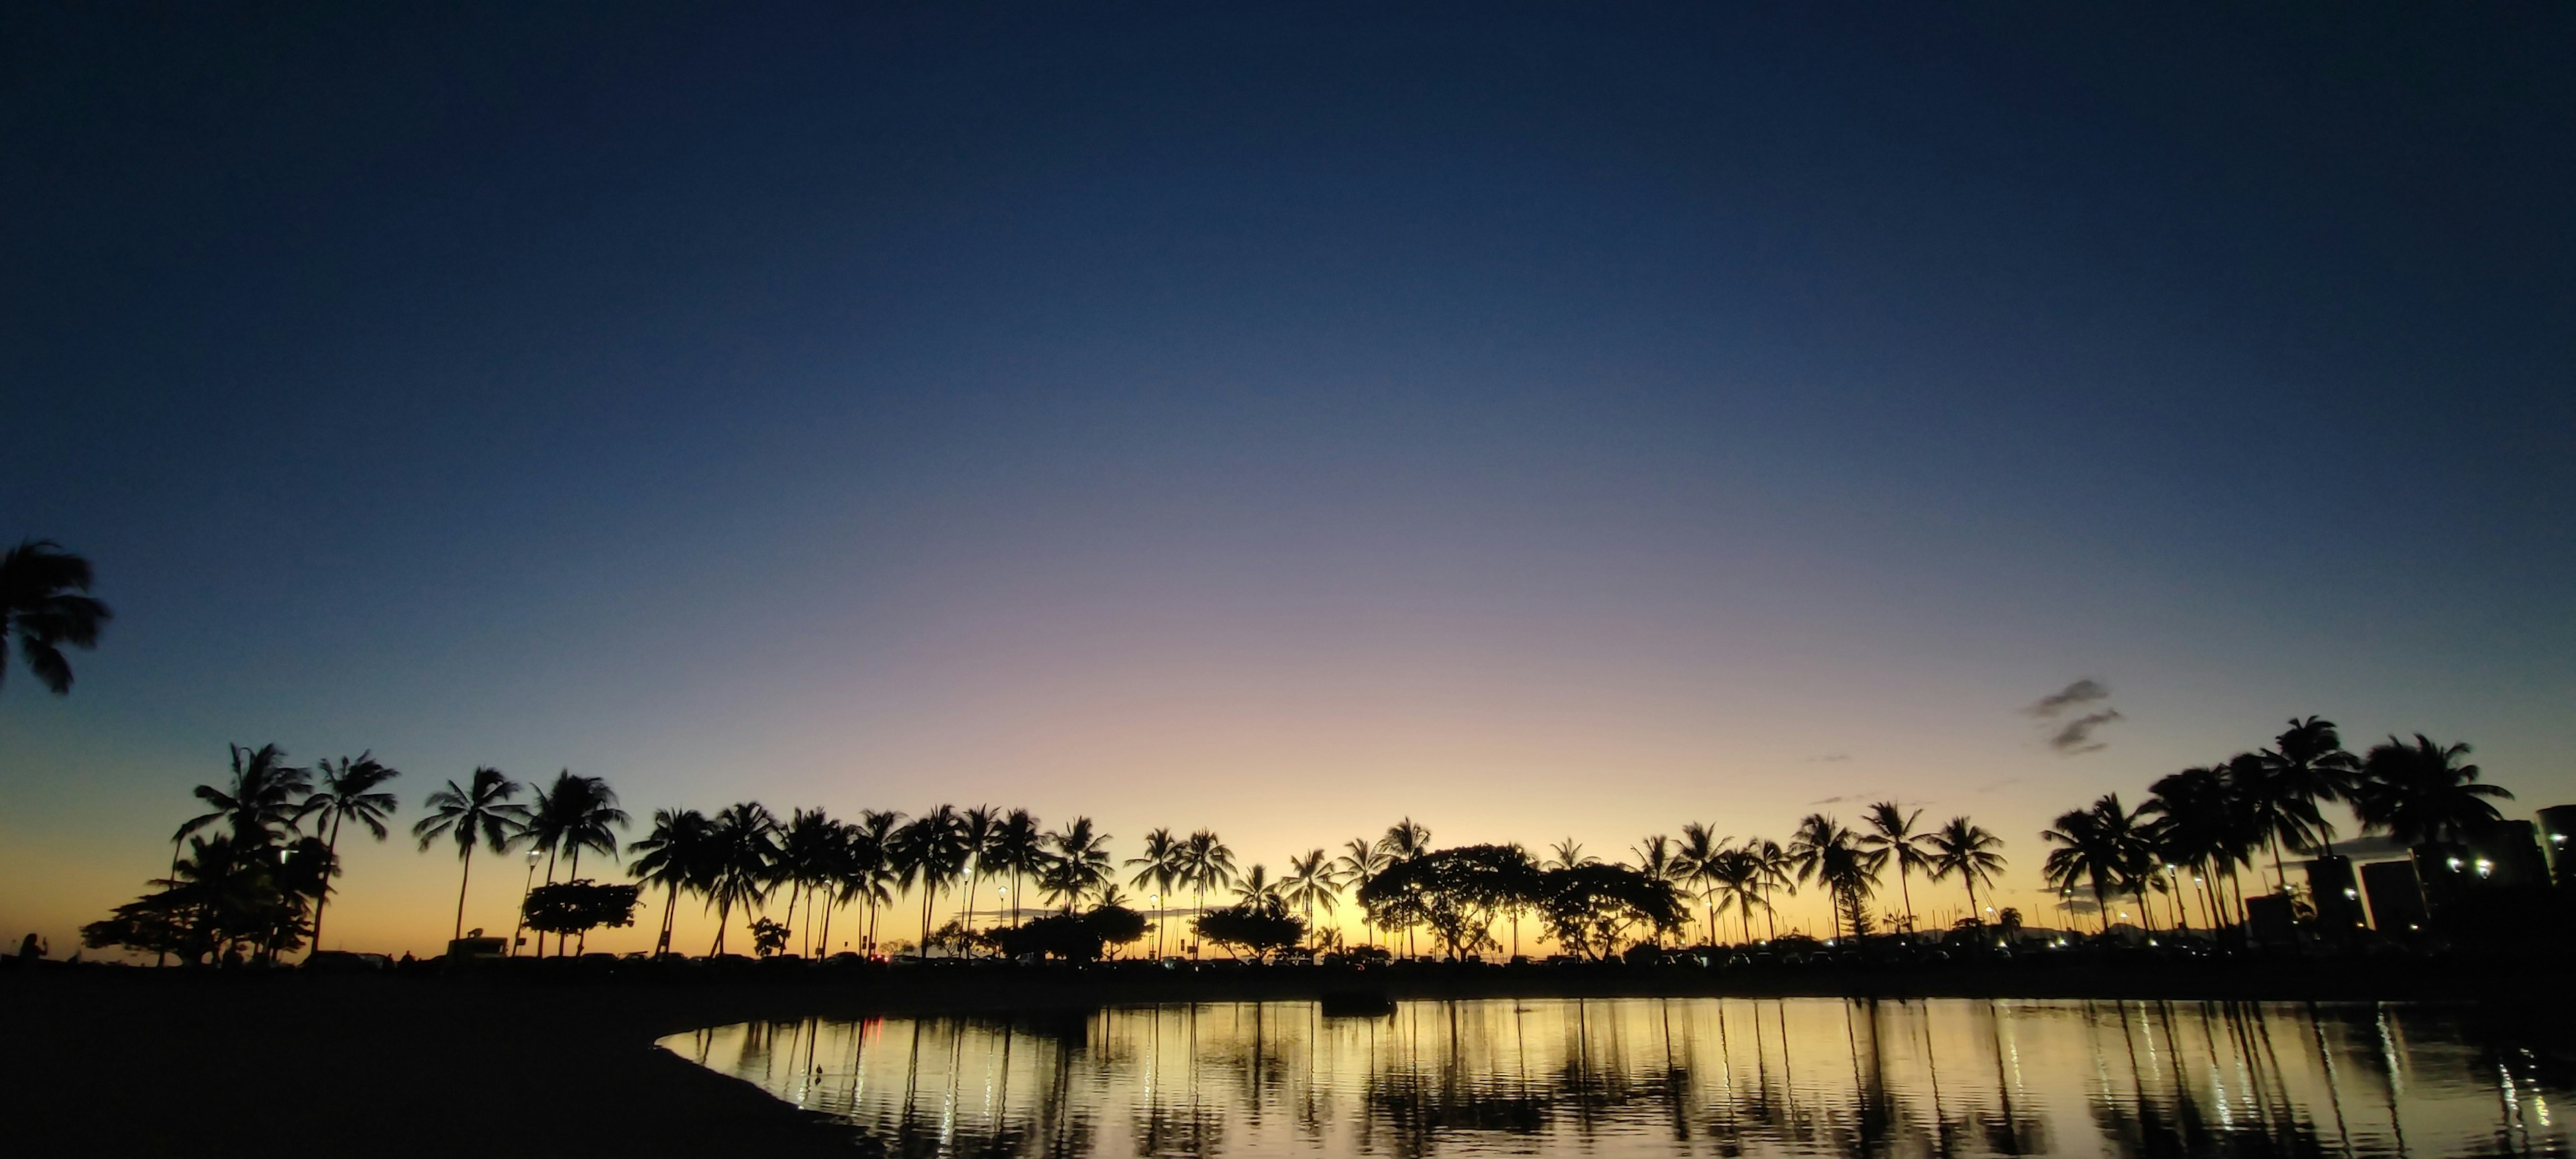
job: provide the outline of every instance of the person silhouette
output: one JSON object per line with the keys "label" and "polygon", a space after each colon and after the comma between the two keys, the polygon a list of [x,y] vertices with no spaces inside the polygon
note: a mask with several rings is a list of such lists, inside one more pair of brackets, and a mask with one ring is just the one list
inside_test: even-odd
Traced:
{"label": "person silhouette", "polygon": [[36,932],[28,932],[21,943],[18,956],[23,961],[41,960],[48,956],[49,948]]}

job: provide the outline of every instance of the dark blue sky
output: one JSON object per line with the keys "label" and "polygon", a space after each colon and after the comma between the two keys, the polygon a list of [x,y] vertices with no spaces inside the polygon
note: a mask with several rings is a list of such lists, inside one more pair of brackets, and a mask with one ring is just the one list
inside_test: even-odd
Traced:
{"label": "dark blue sky", "polygon": [[[995,796],[1319,735],[1360,735],[1366,789],[1332,816],[1421,811],[1472,762],[1437,740],[1569,702],[1528,743],[1662,786],[1887,749],[1985,712],[1925,765],[1926,800],[1964,791],[1993,730],[2027,749],[2014,707],[2082,675],[2111,684],[2129,736],[2026,802],[2032,816],[2263,740],[2293,711],[2474,740],[2536,805],[2573,793],[2576,512],[2576,77],[2563,7],[2100,14],[1941,7],[1306,8],[576,10],[387,13],[14,11],[0,18],[10,80],[0,107],[0,536],[50,535],[93,557],[121,617],[69,702],[0,693],[0,801],[63,833],[100,832],[214,774],[225,740],[401,751],[427,784],[477,761],[609,771],[645,809],[680,796]],[[1149,799],[1221,815],[1176,772]],[[1605,828],[1679,824],[1609,802]],[[1189,698],[1229,691],[1265,708],[1233,715]],[[37,789],[39,765],[93,787]],[[1204,725],[1204,750],[1154,747]]]}

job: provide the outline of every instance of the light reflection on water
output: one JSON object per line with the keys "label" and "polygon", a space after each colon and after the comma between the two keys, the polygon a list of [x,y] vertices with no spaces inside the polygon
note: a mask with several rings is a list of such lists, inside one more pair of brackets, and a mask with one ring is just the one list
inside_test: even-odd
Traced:
{"label": "light reflection on water", "polygon": [[1513,1155],[2400,1155],[2567,1154],[2557,1075],[2544,1082],[2526,1052],[2476,1040],[2442,1011],[2397,1006],[2125,1002],[1624,999],[1409,1002],[1388,1018],[1327,1018],[1310,1002],[1114,1008],[1050,1021],[902,1018],[740,1024],[672,1036],[662,1046],[800,1105],[857,1124],[869,1149],[902,1156]]}

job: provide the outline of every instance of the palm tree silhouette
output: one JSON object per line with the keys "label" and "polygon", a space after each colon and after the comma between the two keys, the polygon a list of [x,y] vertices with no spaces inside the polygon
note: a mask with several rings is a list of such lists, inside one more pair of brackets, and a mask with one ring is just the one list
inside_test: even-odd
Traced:
{"label": "palm tree silhouette", "polygon": [[738,907],[748,909],[763,902],[771,891],[778,850],[776,839],[777,823],[773,815],[758,803],[737,803],[723,809],[712,818],[708,838],[708,858],[701,875],[702,887],[718,911],[718,930],[709,955],[722,955],[732,911]]}
{"label": "palm tree silhouette", "polygon": [[[571,857],[571,878],[578,878],[578,860],[585,849],[599,851],[614,858],[619,844],[611,827],[622,828],[629,823],[629,816],[619,808],[616,794],[601,778],[575,775],[564,769],[549,787],[535,791],[534,803],[520,830],[520,840],[529,848],[547,852],[547,883],[554,884],[557,853]],[[561,955],[566,934],[557,933],[556,954]],[[544,947],[542,933],[539,939],[540,957]]]}
{"label": "palm tree silhouette", "polygon": [[1864,821],[1872,830],[1859,839],[1860,846],[1895,864],[1899,874],[1901,895],[1905,909],[1905,930],[1913,933],[1916,923],[1910,900],[1909,872],[1916,870],[1929,871],[1930,861],[1922,845],[1923,835],[1914,830],[1922,811],[1905,812],[1895,801],[1881,801],[1871,805],[1864,813]]}
{"label": "palm tree silhouette", "polygon": [[1550,846],[1550,857],[1541,863],[1544,870],[1566,870],[1599,863],[1599,859],[1584,853],[1582,844],[1570,836]]}
{"label": "palm tree silhouette", "polygon": [[846,846],[841,824],[828,816],[824,810],[796,808],[780,834],[779,854],[772,868],[779,883],[790,886],[788,924],[794,928],[797,904],[803,901],[807,918],[801,928],[806,956],[811,956],[815,920],[813,916],[814,896],[836,877]]}
{"label": "palm tree silhouette", "polygon": [[302,802],[310,790],[310,770],[285,765],[286,752],[273,743],[254,750],[238,745],[230,745],[232,780],[226,790],[200,784],[192,794],[214,807],[213,811],[187,821],[178,832],[183,837],[216,822],[227,822],[238,847],[265,847],[274,845],[295,829],[309,809]]}
{"label": "palm tree silhouette", "polygon": [[877,945],[877,916],[880,906],[892,905],[895,874],[890,853],[894,832],[903,817],[899,812],[863,810],[858,821],[845,834],[847,845],[842,864],[843,873],[842,890],[845,896],[855,894],[866,906],[865,948],[873,955]]}
{"label": "palm tree silhouette", "polygon": [[1707,923],[1708,945],[1715,946],[1718,940],[1714,905],[1715,859],[1723,852],[1730,838],[1717,836],[1710,827],[1702,823],[1685,823],[1675,856],[1684,868],[1678,882],[1693,887],[1703,902]]}
{"label": "palm tree silhouette", "polygon": [[[1213,831],[1202,829],[1195,832],[1183,842],[1180,860],[1183,882],[1193,887],[1196,894],[1196,917],[1205,917],[1205,895],[1208,888],[1225,886],[1233,881],[1235,868],[1233,853]],[[1194,959],[1200,956],[1199,943],[1193,940],[1192,955]]]}
{"label": "palm tree silhouette", "polygon": [[1777,841],[1748,838],[1741,850],[1753,860],[1759,871],[1761,902],[1766,918],[1766,934],[1770,940],[1777,940],[1776,907],[1771,899],[1774,891],[1784,891],[1794,896],[1797,889],[1797,882],[1793,874],[1795,862],[1786,849]]}
{"label": "palm tree silhouette", "polygon": [[1963,815],[1953,818],[1939,829],[1921,836],[1921,844],[1929,851],[1927,877],[1933,881],[1945,880],[1954,875],[1962,878],[1970,903],[1968,917],[1983,924],[1976,890],[1981,883],[1991,886],[1993,878],[2005,869],[2006,861],[1997,851],[2004,845],[2001,839]]}
{"label": "palm tree silhouette", "polygon": [[[1677,857],[1677,848],[1669,835],[1657,834],[1642,839],[1639,845],[1632,847],[1631,853],[1636,859],[1636,867],[1649,878],[1660,882],[1677,883],[1686,881],[1691,871],[1691,865]],[[1659,951],[1662,947],[1663,928],[1658,927],[1653,930],[1654,944]]]}
{"label": "palm tree silhouette", "polygon": [[[328,759],[320,763],[320,788],[308,797],[308,812],[317,818],[316,826],[328,826],[325,847],[325,876],[338,873],[336,845],[343,821],[356,820],[380,843],[390,836],[385,820],[398,808],[398,798],[379,787],[400,775],[398,771],[373,759],[369,749],[354,759],[342,756],[336,769]],[[315,898],[310,948],[320,950],[324,910],[329,892],[326,881],[322,893]]]}
{"label": "palm tree silhouette", "polygon": [[2232,758],[2223,766],[2233,797],[2246,822],[2269,849],[2276,867],[2276,892],[2288,892],[2281,852],[2284,843],[2295,849],[2310,848],[2319,842],[2319,830],[2325,823],[2316,806],[2316,798],[2294,777],[2277,776],[2280,766],[2262,753],[2245,753]]}
{"label": "palm tree silhouette", "polygon": [[55,696],[67,695],[75,679],[63,646],[94,649],[102,626],[113,617],[107,605],[84,594],[92,585],[91,565],[82,557],[63,551],[52,541],[30,539],[0,555],[0,680],[5,680],[7,646],[14,637],[26,666]]}
{"label": "palm tree silhouette", "polygon": [[665,914],[660,926],[655,951],[657,957],[668,953],[673,932],[676,900],[681,891],[704,889],[709,859],[711,823],[697,810],[658,809],[653,815],[649,832],[626,847],[630,855],[642,854],[628,864],[629,874],[650,885],[658,885],[666,890]]}
{"label": "palm tree silhouette", "polygon": [[[1157,827],[1144,835],[1141,855],[1124,863],[1138,870],[1130,879],[1131,888],[1151,890],[1157,898],[1170,894],[1183,873],[1181,858],[1184,843],[1167,828]],[[1155,925],[1157,961],[1163,957],[1163,923],[1158,902]]]}
{"label": "palm tree silhouette", "polygon": [[[1355,891],[1364,887],[1392,863],[1392,859],[1370,837],[1353,838],[1344,844],[1344,852],[1334,861],[1337,871],[1345,885]],[[1364,944],[1374,947],[1373,927],[1365,907],[1360,912],[1364,935]]]}
{"label": "palm tree silhouette", "polygon": [[896,830],[889,845],[889,859],[897,873],[900,886],[909,889],[917,880],[922,890],[922,939],[916,950],[916,957],[926,959],[933,928],[932,917],[937,895],[958,879],[967,857],[962,821],[954,806],[943,804]]}
{"label": "palm tree silhouette", "polygon": [[[1787,862],[1795,868],[1798,884],[1814,880],[1824,884],[1834,904],[1830,909],[1834,937],[1839,940],[1846,909],[1858,918],[1859,904],[1875,884],[1875,874],[1883,858],[1860,847],[1857,835],[1827,815],[1811,814],[1802,820],[1786,851]],[[1854,934],[1862,932],[1855,925]]]}
{"label": "palm tree silhouette", "polygon": [[1389,856],[1397,860],[1404,860],[1429,852],[1430,832],[1427,827],[1414,821],[1408,816],[1389,828],[1380,839],[1380,846]]}
{"label": "palm tree silhouette", "polygon": [[962,927],[972,930],[977,889],[1000,833],[1004,817],[1000,811],[989,805],[981,805],[965,810],[960,819],[966,855],[964,902],[960,920]]}
{"label": "palm tree silhouette", "polygon": [[1721,848],[1703,863],[1704,878],[1709,884],[1709,895],[1717,899],[1710,912],[1712,946],[1716,941],[1715,914],[1732,907],[1740,914],[1745,943],[1751,943],[1750,916],[1757,907],[1768,906],[1762,895],[1764,871],[1757,854],[1750,848]]}
{"label": "palm tree silhouette", "polygon": [[1013,809],[1005,816],[996,829],[985,857],[995,869],[1010,874],[1011,922],[1016,927],[1020,922],[1022,876],[1041,871],[1045,858],[1044,838],[1038,820],[1025,809]]}
{"label": "palm tree silhouette", "polygon": [[1328,908],[1338,899],[1341,888],[1340,871],[1329,853],[1320,847],[1290,858],[1288,875],[1281,882],[1282,896],[1288,903],[1302,907],[1310,935],[1315,931],[1314,910],[1319,900]]}
{"label": "palm tree silhouette", "polygon": [[[2263,768],[2263,781],[2272,792],[2298,798],[2309,805],[2311,814],[2318,803],[2349,801],[2361,776],[2360,759],[2343,749],[2335,724],[2313,715],[2288,721],[2290,727],[2275,738],[2275,747],[2256,754]],[[2320,816],[2312,822],[2324,854],[2332,856],[2333,827]]]}
{"label": "palm tree silhouette", "polygon": [[2512,799],[2513,795],[2499,786],[2480,783],[2481,768],[2461,761],[2473,750],[2464,742],[2443,747],[2419,732],[2411,745],[2391,736],[2387,743],[2372,747],[2362,762],[2363,775],[2354,798],[2355,811],[2366,832],[2385,831],[2405,845],[2464,839],[2485,829],[2501,817],[2491,800]]}
{"label": "palm tree silhouette", "polygon": [[1095,834],[1093,822],[1087,817],[1077,817],[1048,838],[1053,848],[1052,867],[1059,892],[1067,898],[1068,907],[1112,883],[1115,864],[1108,850],[1109,834]]}
{"label": "palm tree silhouette", "polygon": [[2105,794],[2089,808],[2059,815],[2052,829],[2042,832],[2043,840],[2060,845],[2045,860],[2042,873],[2050,885],[2064,890],[2080,882],[2088,885],[2096,901],[2103,932],[2108,933],[2111,913],[2106,903],[2109,892],[2130,892],[2134,878],[2143,873],[2146,836],[2136,825],[2136,815],[2123,808],[2117,794]]}
{"label": "palm tree silhouette", "polygon": [[[2224,885],[2237,882],[2237,868],[2249,860],[2257,836],[2248,810],[2239,807],[2234,786],[2225,766],[2189,768],[2151,782],[2148,797],[2137,813],[2148,818],[2144,830],[2162,861],[2189,869],[2203,886],[2203,900],[2215,927],[2225,918],[2230,925],[2235,911],[2225,905]],[[2213,892],[2219,896],[2220,904],[2209,903]]]}
{"label": "palm tree silhouette", "polygon": [[516,838],[530,811],[524,806],[511,803],[522,787],[497,769],[480,766],[473,771],[468,787],[451,780],[424,801],[429,813],[410,830],[424,853],[440,836],[451,836],[458,848],[462,866],[454,938],[463,938],[462,918],[470,876],[471,857],[478,839],[497,855],[504,852]]}

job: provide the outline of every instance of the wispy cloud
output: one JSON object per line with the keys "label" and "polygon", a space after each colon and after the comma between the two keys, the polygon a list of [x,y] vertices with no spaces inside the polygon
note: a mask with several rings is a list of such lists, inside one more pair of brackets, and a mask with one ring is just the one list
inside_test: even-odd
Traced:
{"label": "wispy cloud", "polygon": [[1801,759],[1800,763],[1842,763],[1851,759],[1849,754],[1840,752],[1806,757]]}
{"label": "wispy cloud", "polygon": [[2070,708],[2106,699],[2110,693],[2107,686],[2093,679],[2087,678],[2074,681],[2058,692],[2044,696],[2022,710],[2025,714],[2045,719],[2055,717]]}
{"label": "wispy cloud", "polygon": [[1827,805],[1851,802],[1858,802],[1866,798],[1868,794],[1851,794],[1833,796],[1808,802],[1809,805]]}
{"label": "wispy cloud", "polygon": [[2070,720],[2049,739],[2050,746],[2062,755],[2072,756],[2102,750],[2108,742],[2093,740],[2093,733],[2102,726],[2125,718],[2115,709],[2105,708]]}
{"label": "wispy cloud", "polygon": [[2021,777],[2010,777],[2001,779],[1982,786],[1974,791],[1979,794],[1990,793],[2021,782]]}

